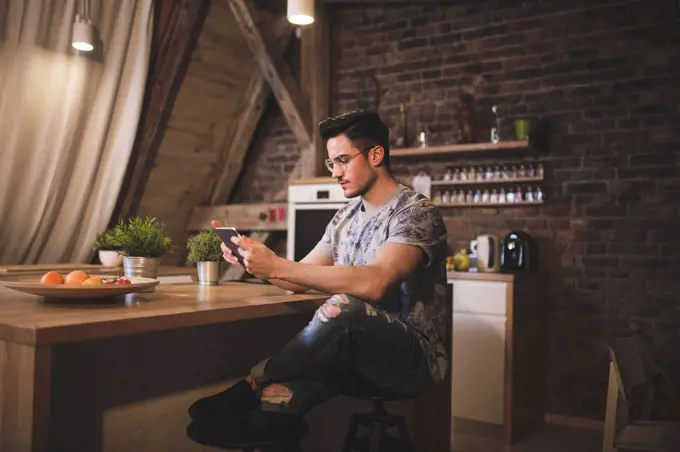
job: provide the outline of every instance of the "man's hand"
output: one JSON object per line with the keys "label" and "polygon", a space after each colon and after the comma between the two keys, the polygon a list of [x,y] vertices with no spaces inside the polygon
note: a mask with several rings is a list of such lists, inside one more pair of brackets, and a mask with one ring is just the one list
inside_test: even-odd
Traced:
{"label": "man's hand", "polygon": [[283,260],[264,244],[245,237],[232,237],[231,241],[239,246],[239,252],[243,257],[246,270],[251,274],[260,279],[269,280],[279,264]]}
{"label": "man's hand", "polygon": [[[220,246],[223,253],[223,257],[229,264],[240,266],[239,260],[233,254],[231,250],[222,242],[221,242]],[[213,220],[211,222],[212,227],[217,228],[224,227],[219,221]]]}
{"label": "man's hand", "polygon": [[[232,237],[230,241],[239,246],[239,254],[244,257],[245,268],[247,272],[258,278],[268,280],[275,267],[281,260],[272,250],[262,243],[241,235],[241,237]],[[225,244],[221,242],[221,247],[224,259],[232,265],[240,265],[239,260]],[[220,222],[214,220],[210,222],[213,227],[222,227]]]}

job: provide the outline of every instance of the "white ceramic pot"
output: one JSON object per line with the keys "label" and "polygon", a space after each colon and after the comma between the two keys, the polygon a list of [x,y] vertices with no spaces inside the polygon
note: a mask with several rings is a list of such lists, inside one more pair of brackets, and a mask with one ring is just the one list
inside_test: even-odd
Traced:
{"label": "white ceramic pot", "polygon": [[113,250],[98,250],[98,256],[100,261],[102,265],[109,267],[119,267],[123,265],[123,258],[124,256],[117,251]]}

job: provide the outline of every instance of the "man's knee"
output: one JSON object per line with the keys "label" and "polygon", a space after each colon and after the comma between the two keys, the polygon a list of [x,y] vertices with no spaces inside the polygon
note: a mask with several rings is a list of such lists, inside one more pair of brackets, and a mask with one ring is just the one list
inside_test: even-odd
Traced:
{"label": "man's knee", "polygon": [[335,294],[325,302],[317,311],[317,315],[322,322],[327,322],[342,316],[346,317],[356,313],[363,313],[370,314],[368,310],[374,310],[374,308],[360,298],[345,294]]}

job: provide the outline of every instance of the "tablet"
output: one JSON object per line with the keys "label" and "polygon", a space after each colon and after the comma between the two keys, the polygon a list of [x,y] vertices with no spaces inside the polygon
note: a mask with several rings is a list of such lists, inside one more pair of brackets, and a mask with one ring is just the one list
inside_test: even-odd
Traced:
{"label": "tablet", "polygon": [[225,245],[230,249],[232,253],[238,260],[241,265],[245,268],[243,257],[238,251],[239,247],[230,240],[234,236],[240,237],[242,235],[233,227],[219,227],[214,229],[215,231]]}

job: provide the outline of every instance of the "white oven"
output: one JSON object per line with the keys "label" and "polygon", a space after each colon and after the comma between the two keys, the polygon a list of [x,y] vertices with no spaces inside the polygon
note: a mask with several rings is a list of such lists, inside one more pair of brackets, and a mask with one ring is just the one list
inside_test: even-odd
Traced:
{"label": "white oven", "polygon": [[290,181],[288,192],[288,203],[287,220],[288,224],[287,245],[287,256],[289,260],[299,261],[310,252],[322,237],[328,224],[339,208],[346,204],[350,200],[345,197],[342,189],[334,178],[318,178],[316,179],[303,179]]}

